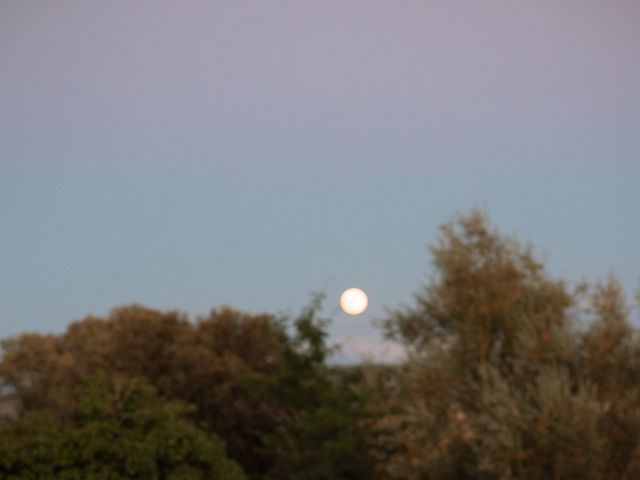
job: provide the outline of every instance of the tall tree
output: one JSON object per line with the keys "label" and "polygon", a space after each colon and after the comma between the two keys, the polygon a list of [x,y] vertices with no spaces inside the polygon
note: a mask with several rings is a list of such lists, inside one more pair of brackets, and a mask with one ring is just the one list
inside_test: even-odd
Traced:
{"label": "tall tree", "polygon": [[380,416],[372,424],[373,451],[378,455],[377,475],[381,478],[469,479],[634,478],[638,475],[638,383],[638,339],[627,321],[618,286],[613,283],[595,290],[596,317],[585,330],[577,327],[576,298],[561,281],[551,279],[530,248],[494,230],[483,213],[474,212],[442,227],[440,240],[431,250],[435,272],[429,284],[416,295],[415,305],[393,313],[385,324],[388,335],[405,343],[412,356],[386,386],[386,393],[371,409]]}

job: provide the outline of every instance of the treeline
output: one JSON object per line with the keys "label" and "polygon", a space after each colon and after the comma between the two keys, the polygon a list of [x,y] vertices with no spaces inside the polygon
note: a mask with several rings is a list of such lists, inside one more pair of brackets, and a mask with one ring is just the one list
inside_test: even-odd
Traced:
{"label": "treeline", "polygon": [[119,307],[106,318],[90,317],[70,325],[62,335],[25,334],[2,341],[0,376],[2,391],[21,407],[18,417],[0,420],[0,479],[300,479],[546,479],[640,479],[640,339],[617,281],[569,288],[563,281],[551,278],[530,248],[494,230],[482,213],[473,212],[442,227],[440,238],[431,249],[434,273],[427,285],[415,295],[415,304],[390,313],[385,325],[386,334],[406,346],[406,361],[394,366],[333,367],[328,363],[333,349],[326,341],[328,321],[320,316],[320,298],[315,298],[298,317],[289,319],[271,315],[251,315],[226,307],[193,321],[177,311],[162,312],[138,306]]}

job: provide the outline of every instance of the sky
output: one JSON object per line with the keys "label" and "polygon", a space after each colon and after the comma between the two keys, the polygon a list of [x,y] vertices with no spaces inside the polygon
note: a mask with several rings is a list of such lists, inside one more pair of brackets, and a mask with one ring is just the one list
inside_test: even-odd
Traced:
{"label": "sky", "polygon": [[[112,0],[108,2],[0,0],[0,338],[24,331],[57,332],[88,314],[104,315],[121,304],[138,303],[161,309],[178,309],[195,316],[226,304],[250,312],[296,314],[316,291],[326,293],[325,313],[332,316],[331,339],[345,343],[341,359],[394,357],[399,349],[382,342],[377,324],[392,309],[412,302],[412,295],[433,274],[426,246],[437,239],[438,226],[462,212],[482,206],[500,230],[534,244],[552,274],[572,282],[603,279],[615,271],[629,295],[639,286],[640,274],[640,3],[634,0],[486,0],[477,2],[446,0],[199,1]],[[369,293],[369,310],[357,318],[338,311],[339,292],[355,285]]]}

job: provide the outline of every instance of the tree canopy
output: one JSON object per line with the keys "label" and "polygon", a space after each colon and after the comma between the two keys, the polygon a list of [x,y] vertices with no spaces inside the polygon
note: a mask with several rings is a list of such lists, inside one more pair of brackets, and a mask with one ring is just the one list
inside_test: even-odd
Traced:
{"label": "tree canopy", "polygon": [[[570,290],[564,282],[551,278],[530,248],[494,230],[481,212],[474,212],[442,227],[440,241],[431,248],[435,273],[429,284],[415,295],[415,305],[394,312],[386,322],[386,334],[405,343],[412,355],[386,387],[386,392],[374,409],[380,416],[373,426],[379,473],[382,478],[469,479],[541,479],[558,478],[604,479],[640,478],[640,368],[640,347],[637,331],[631,327],[619,284],[612,278],[604,284]],[[591,306],[586,312],[579,309],[586,295]]]}
{"label": "tree canopy", "polygon": [[62,421],[52,410],[30,411],[24,417],[0,423],[0,476],[7,479],[36,480],[132,479],[141,480],[163,479],[170,480],[197,480],[201,479],[240,480],[245,478],[239,465],[226,456],[223,441],[219,437],[205,434],[183,417],[188,410],[184,404],[166,401],[158,396],[155,389],[143,381],[121,377],[111,378],[101,374],[88,379],[79,390],[75,404],[67,421]]}
{"label": "tree canopy", "polygon": [[329,319],[321,317],[321,298],[316,296],[296,318],[244,313],[225,306],[193,321],[177,311],[160,311],[137,305],[119,307],[105,317],[89,317],[73,323],[60,335],[27,333],[1,341],[0,378],[3,392],[10,392],[20,404],[21,416],[0,422],[0,478],[190,479],[205,478],[285,480],[356,479],[509,480],[588,479],[627,480],[640,478],[640,338],[621,287],[613,276],[601,283],[572,286],[548,272],[532,247],[497,231],[482,212],[474,211],[443,226],[438,240],[430,249],[433,275],[416,293],[414,304],[391,311],[383,325],[385,334],[406,347],[407,358],[398,364],[338,367],[329,363],[333,349],[327,342]]}
{"label": "tree canopy", "polygon": [[62,335],[26,334],[3,341],[0,374],[4,383],[14,391],[26,412],[46,409],[54,412],[61,423],[72,421],[79,406],[78,387],[94,375],[104,373],[122,378],[143,379],[155,388],[162,397],[193,405],[187,416],[192,423],[204,432],[223,438],[230,456],[249,474],[257,478],[344,478],[341,472],[364,472],[369,469],[363,436],[357,434],[359,395],[346,386],[341,375],[332,374],[325,362],[331,350],[326,343],[326,321],[319,318],[320,301],[318,297],[293,321],[269,315],[250,315],[225,307],[193,322],[176,311],[163,312],[136,305],[116,309],[106,318],[91,317],[72,323]]}

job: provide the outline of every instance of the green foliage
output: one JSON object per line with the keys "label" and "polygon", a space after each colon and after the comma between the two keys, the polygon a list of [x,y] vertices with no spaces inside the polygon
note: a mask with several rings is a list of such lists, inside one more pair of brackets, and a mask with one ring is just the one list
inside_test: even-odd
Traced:
{"label": "green foliage", "polygon": [[[91,317],[75,323],[61,336],[31,334],[4,341],[0,373],[5,383],[13,389],[27,412],[45,409],[54,410],[59,418],[66,421],[74,417],[80,406],[76,392],[86,379],[103,372],[118,378],[143,378],[167,398],[183,401],[196,406],[187,416],[192,423],[212,435],[218,435],[225,441],[230,456],[241,464],[245,471],[254,478],[321,478],[325,473],[332,478],[353,478],[352,471],[367,468],[367,458],[356,428],[359,398],[347,385],[347,379],[334,380],[325,364],[331,350],[326,344],[326,321],[317,317],[321,300],[318,296],[293,323],[293,331],[289,333],[287,320],[265,315],[248,315],[225,307],[193,323],[177,312],[160,312],[138,306],[123,307],[115,310],[106,319]],[[332,458],[341,458],[341,464],[333,463]]]}
{"label": "green foliage", "polygon": [[257,380],[271,375],[281,362],[288,340],[280,325],[267,315],[247,315],[228,308],[215,311],[193,323],[177,312],[162,312],[138,306],[116,308],[107,318],[91,317],[73,324],[60,336],[30,334],[4,341],[0,375],[15,391],[26,411],[52,409],[65,419],[77,408],[76,389],[87,377],[103,372],[128,378],[144,378],[164,396],[192,404],[197,408],[188,415],[192,422],[209,433],[220,435],[226,443],[230,454],[250,472],[262,472],[272,461],[259,452],[262,434],[277,429],[284,414],[278,404],[253,387]]}
{"label": "green foliage", "polygon": [[24,417],[0,423],[0,477],[8,479],[112,480],[117,479],[156,480],[245,479],[239,466],[225,456],[223,443],[219,438],[207,435],[182,418],[186,411],[184,405],[162,400],[151,386],[143,382],[124,379],[111,380],[102,374],[90,380],[81,390],[77,406],[68,421],[63,421],[51,411],[31,412]]}
{"label": "green foliage", "polygon": [[291,344],[293,348],[287,351],[280,367],[271,378],[267,379],[267,390],[287,412],[286,420],[278,429],[264,436],[265,450],[271,458],[277,459],[265,477],[274,479],[289,478],[304,480],[367,478],[370,472],[370,462],[362,432],[357,425],[363,410],[364,394],[354,387],[358,379],[352,375],[342,375],[338,372],[328,369],[325,362],[332,350],[326,343],[326,326],[329,321],[318,317],[323,297],[317,295],[310,304],[293,323],[295,330]]}

